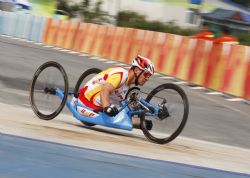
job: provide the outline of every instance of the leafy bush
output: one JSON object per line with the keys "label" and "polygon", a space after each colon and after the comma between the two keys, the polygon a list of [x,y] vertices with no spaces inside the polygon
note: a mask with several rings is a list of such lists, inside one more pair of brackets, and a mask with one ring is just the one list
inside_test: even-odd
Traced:
{"label": "leafy bush", "polygon": [[69,4],[67,0],[57,0],[57,9],[60,11],[58,12],[63,11],[68,13],[66,14],[70,17],[69,18],[79,17],[85,22],[96,23],[98,24],[109,23],[109,17],[108,13],[102,10],[101,7],[103,3],[103,1],[101,0],[95,1],[95,4],[91,3],[91,0],[83,0],[79,3],[71,4]]}
{"label": "leafy bush", "polygon": [[171,22],[164,23],[160,21],[148,21],[145,16],[132,11],[122,11],[118,13],[117,20],[117,26],[124,27],[128,27],[141,29],[155,31],[170,33],[184,35],[184,36],[187,35],[187,36],[191,35],[195,33],[195,30],[191,29],[184,29],[177,26],[174,21],[169,21]]}
{"label": "leafy bush", "polygon": [[240,42],[241,45],[245,45],[250,46],[250,33],[244,32],[245,33],[240,33],[237,37]]}
{"label": "leafy bush", "polygon": [[[76,17],[79,10],[79,8],[77,4],[71,5],[69,5],[67,0],[57,0],[57,11],[58,9],[57,13],[60,14],[62,13],[60,12],[66,12],[65,14],[66,14],[70,17],[68,18],[72,18]],[[64,15],[63,13],[62,14]]]}

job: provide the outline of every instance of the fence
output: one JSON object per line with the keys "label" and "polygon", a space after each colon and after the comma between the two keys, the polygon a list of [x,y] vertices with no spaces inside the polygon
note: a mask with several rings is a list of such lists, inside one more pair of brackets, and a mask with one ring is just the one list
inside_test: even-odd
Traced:
{"label": "fence", "polygon": [[189,82],[250,100],[250,47],[238,45],[220,44],[214,44],[210,41],[198,40],[182,36],[158,32],[147,31],[143,30],[100,25],[80,22],[75,20],[68,21],[41,17],[25,14],[18,14],[0,11],[0,34],[13,36],[43,43],[80,52],[83,52],[119,61],[126,63],[130,63],[133,58],[138,54],[152,59],[158,72],[176,77]]}

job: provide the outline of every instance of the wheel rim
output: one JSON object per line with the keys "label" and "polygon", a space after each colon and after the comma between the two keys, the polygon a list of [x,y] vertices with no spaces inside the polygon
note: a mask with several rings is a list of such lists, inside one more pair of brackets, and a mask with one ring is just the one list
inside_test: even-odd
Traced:
{"label": "wheel rim", "polygon": [[62,100],[57,96],[55,94],[55,89],[58,88],[62,89],[66,93],[68,93],[68,82],[66,74],[64,70],[58,63],[52,62],[48,62],[41,66],[36,72],[33,78],[31,85],[31,91],[30,96],[31,106],[33,110],[38,117],[42,119],[48,120],[54,118],[63,108],[65,104],[67,98],[66,94]]}
{"label": "wheel rim", "polygon": [[[184,91],[177,86],[169,84],[165,85],[163,85],[154,90],[150,93],[146,99],[148,101],[152,104],[157,105],[165,98],[167,102],[166,106],[170,115],[170,116],[162,120],[158,119],[154,119],[157,117],[142,117],[142,125],[143,131],[146,137],[150,139],[151,141],[159,143],[165,143],[169,142],[178,136],[182,130],[185,125],[187,119],[188,113],[188,102],[185,94]],[[153,126],[152,130],[148,131],[145,124],[145,119],[148,120],[152,120]]]}

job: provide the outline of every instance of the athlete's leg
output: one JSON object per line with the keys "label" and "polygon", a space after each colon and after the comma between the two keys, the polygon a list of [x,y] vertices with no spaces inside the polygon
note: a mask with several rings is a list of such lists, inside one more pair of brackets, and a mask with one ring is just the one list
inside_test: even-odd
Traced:
{"label": "athlete's leg", "polygon": [[[135,119],[133,116],[132,121],[133,128],[140,129],[141,129],[140,122],[141,121],[138,122],[136,118]],[[152,121],[150,120],[145,120],[145,125],[147,129],[147,130],[151,130],[153,126]]]}
{"label": "athlete's leg", "polygon": [[139,123],[135,117],[132,117],[132,122],[133,128],[140,129],[140,121]]}

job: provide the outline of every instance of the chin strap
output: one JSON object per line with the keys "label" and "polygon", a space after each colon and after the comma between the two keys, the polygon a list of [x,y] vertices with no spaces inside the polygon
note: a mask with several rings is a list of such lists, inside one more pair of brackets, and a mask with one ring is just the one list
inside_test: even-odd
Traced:
{"label": "chin strap", "polygon": [[137,86],[139,84],[138,81],[139,77],[141,76],[144,71],[141,71],[141,72],[138,76],[134,70],[133,68],[133,70],[135,77],[135,85]]}

